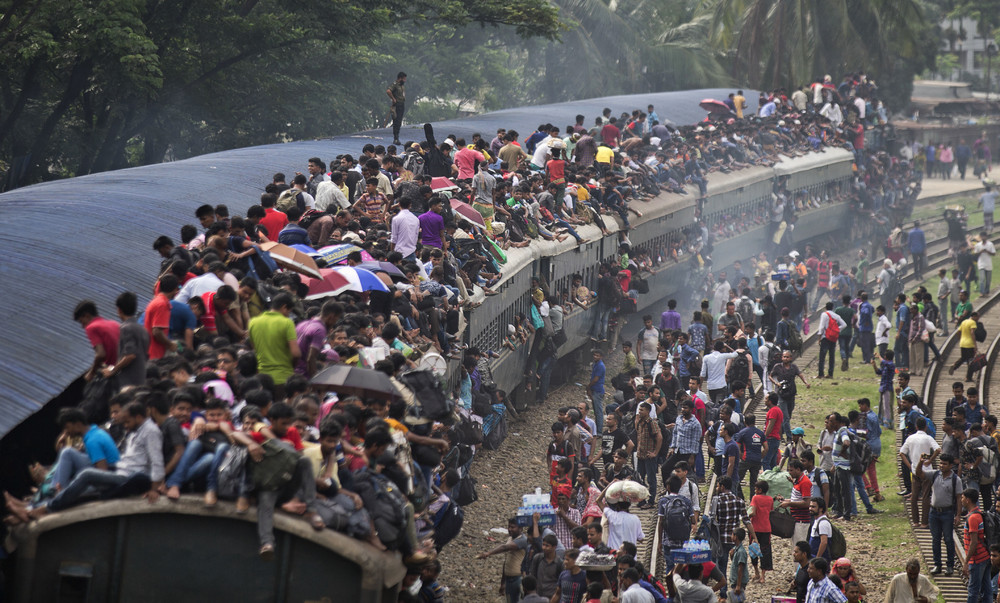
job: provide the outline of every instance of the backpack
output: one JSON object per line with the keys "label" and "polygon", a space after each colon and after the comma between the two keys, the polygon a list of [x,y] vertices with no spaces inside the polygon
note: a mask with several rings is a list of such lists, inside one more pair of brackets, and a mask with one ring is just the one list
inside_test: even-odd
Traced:
{"label": "backpack", "polygon": [[983,460],[978,467],[980,474],[979,482],[981,485],[992,484],[997,476],[998,463],[1000,463],[1000,455],[998,455],[996,444],[992,437],[988,436],[981,436],[975,440],[979,441],[979,446],[973,446],[972,449],[979,448],[983,456]]}
{"label": "backpack", "polygon": [[248,456],[247,449],[242,446],[231,446],[218,469],[217,493],[219,497],[225,500],[233,500],[238,497],[245,473],[246,460]]}
{"label": "backpack", "polygon": [[299,204],[300,195],[301,191],[293,187],[283,191],[276,202],[275,206],[275,210],[285,213],[291,209],[297,207],[304,210],[304,200],[301,206]]}
{"label": "backpack", "polygon": [[459,482],[453,490],[452,500],[458,505],[463,507],[478,501],[478,494],[476,489],[477,485],[475,478],[470,475],[466,475]]}
{"label": "backpack", "polygon": [[788,335],[787,342],[789,350],[796,353],[801,352],[802,348],[802,337],[796,325],[790,320],[784,320],[785,323],[788,329]]}
{"label": "backpack", "polygon": [[737,381],[739,381],[745,384],[749,384],[750,372],[750,364],[746,357],[747,353],[740,353],[733,359],[726,379],[731,383]]}
{"label": "backpack", "polygon": [[904,290],[904,286],[901,274],[901,270],[897,269],[891,270],[889,281],[886,290],[883,296],[883,299],[887,298],[891,300],[895,299]]}
{"label": "backpack", "polygon": [[404,536],[407,522],[404,510],[407,500],[396,484],[383,475],[365,470],[361,479],[368,478],[374,497],[374,505],[365,508],[369,513],[374,524],[376,533],[383,544],[392,549]]}
{"label": "backpack", "polygon": [[[829,552],[833,559],[837,559],[846,556],[847,549],[846,540],[842,532],[827,518],[823,518],[830,524],[832,535],[828,540],[828,546]],[[814,520],[811,524],[807,533],[811,536]]]}
{"label": "backpack", "polygon": [[853,475],[863,475],[871,464],[874,457],[873,452],[866,438],[861,437],[848,429],[847,433],[851,441],[849,454],[850,470]]}
{"label": "backpack", "polygon": [[828,319],[828,324],[823,336],[827,341],[834,342],[838,340],[840,333],[840,327],[833,312],[826,312]]}
{"label": "backpack", "polygon": [[975,340],[980,343],[985,342],[987,336],[987,332],[982,322],[977,320],[976,327],[974,332]]}
{"label": "backpack", "polygon": [[996,544],[1000,544],[1000,514],[993,510],[989,511],[980,511],[984,533],[984,538],[987,549]]}
{"label": "backpack", "polygon": [[847,552],[847,547],[846,540],[842,532],[831,522],[832,532],[833,534],[829,544],[833,558],[838,559],[845,556]]}
{"label": "backpack", "polygon": [[741,297],[736,309],[737,314],[739,314],[742,320],[744,325],[753,323],[755,319],[756,315],[753,301],[746,297]]}
{"label": "backpack", "polygon": [[251,471],[254,488],[259,491],[276,491],[281,489],[293,479],[298,459],[298,455],[273,439],[265,441],[262,445],[264,456],[261,461],[253,463]]}
{"label": "backpack", "polygon": [[418,153],[407,153],[403,163],[403,169],[412,172],[414,179],[424,174],[425,162],[422,156]]}
{"label": "backpack", "polygon": [[426,369],[406,371],[398,379],[411,389],[420,407],[420,416],[450,424],[454,409],[453,402],[445,396],[438,380],[430,370]]}
{"label": "backpack", "polygon": [[308,209],[299,220],[298,224],[303,228],[308,229],[316,219],[325,215],[331,215],[327,212],[314,209]]}
{"label": "backpack", "polygon": [[663,512],[664,520],[664,534],[669,541],[681,543],[690,539],[690,529],[693,506],[691,501],[681,495],[670,495],[665,499]]}
{"label": "backpack", "polygon": [[708,541],[712,560],[717,562],[725,554],[722,547],[721,533],[718,525],[710,515],[702,514],[701,521],[696,535],[696,539]]}
{"label": "backpack", "polygon": [[442,548],[459,534],[464,523],[464,510],[453,500],[449,500],[449,503],[441,509],[435,517],[434,526],[434,541],[436,550],[440,552]]}

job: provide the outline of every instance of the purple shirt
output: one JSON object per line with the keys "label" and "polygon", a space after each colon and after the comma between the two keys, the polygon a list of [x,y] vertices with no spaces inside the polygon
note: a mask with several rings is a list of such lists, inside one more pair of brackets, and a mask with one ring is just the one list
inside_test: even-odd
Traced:
{"label": "purple shirt", "polygon": [[432,211],[427,211],[419,216],[419,220],[421,228],[421,242],[423,245],[443,249],[443,244],[441,234],[444,229],[444,220],[442,216]]}
{"label": "purple shirt", "polygon": [[308,363],[307,361],[311,347],[322,351],[327,335],[327,330],[321,319],[315,318],[314,319],[303,321],[296,326],[297,342],[300,348],[301,356],[296,363],[295,372],[301,375],[307,375]]}
{"label": "purple shirt", "polygon": [[661,314],[661,331],[669,329],[672,330],[681,330],[681,318],[678,312],[671,310],[667,310]]}

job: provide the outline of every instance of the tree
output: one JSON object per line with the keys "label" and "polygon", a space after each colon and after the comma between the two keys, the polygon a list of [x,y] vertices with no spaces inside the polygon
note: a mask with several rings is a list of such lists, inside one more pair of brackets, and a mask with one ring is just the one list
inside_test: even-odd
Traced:
{"label": "tree", "polygon": [[509,27],[519,36],[555,39],[561,31],[556,9],[543,0],[512,0],[508,2],[441,0],[350,0],[334,3],[321,0],[78,0],[68,3],[51,0],[0,0],[0,160],[19,167],[13,185],[51,177],[53,172],[80,174],[127,166],[129,160],[150,163],[160,161],[169,147],[179,154],[308,136],[315,137],[372,124],[372,107],[384,105],[384,80],[372,80],[372,67],[381,72],[383,58],[372,54],[371,47],[389,27],[428,22],[464,27],[474,23],[489,29]]}
{"label": "tree", "polygon": [[712,37],[716,46],[727,49],[731,72],[753,87],[792,89],[827,74],[835,76],[859,70],[884,78],[891,77],[901,67],[897,59],[922,60],[927,39],[921,35],[927,26],[918,0],[844,0],[840,2],[815,2],[811,0],[718,0],[710,5],[713,14]]}

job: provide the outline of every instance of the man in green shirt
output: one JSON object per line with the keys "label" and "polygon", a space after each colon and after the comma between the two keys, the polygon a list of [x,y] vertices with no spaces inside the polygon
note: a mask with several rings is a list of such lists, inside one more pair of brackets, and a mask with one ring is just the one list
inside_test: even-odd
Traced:
{"label": "man in green shirt", "polygon": [[854,320],[856,312],[851,306],[851,297],[848,293],[842,296],[842,305],[834,309],[834,313],[844,320],[848,327],[841,329],[838,339],[838,342],[842,364],[841,371],[847,371],[850,354],[850,343],[853,336]]}
{"label": "man in green shirt", "polygon": [[403,72],[399,72],[395,81],[388,88],[386,92],[391,100],[390,114],[392,120],[393,144],[400,145],[399,136],[402,120],[405,108],[405,86],[407,75]]}
{"label": "man in green shirt", "polygon": [[870,265],[865,248],[858,251],[859,260],[857,266],[857,282],[860,288],[865,288],[868,282],[868,272]]}
{"label": "man in green shirt", "polygon": [[248,339],[256,353],[259,372],[269,374],[275,380],[276,392],[275,399],[279,400],[284,398],[284,384],[294,373],[294,364],[301,355],[294,324],[288,317],[292,310],[294,302],[290,293],[280,293],[271,301],[271,309],[250,320],[248,328]]}
{"label": "man in green shirt", "polygon": [[954,308],[955,323],[961,325],[962,322],[969,318],[972,312],[972,305],[969,299],[969,294],[967,290],[962,290],[959,295],[959,301]]}

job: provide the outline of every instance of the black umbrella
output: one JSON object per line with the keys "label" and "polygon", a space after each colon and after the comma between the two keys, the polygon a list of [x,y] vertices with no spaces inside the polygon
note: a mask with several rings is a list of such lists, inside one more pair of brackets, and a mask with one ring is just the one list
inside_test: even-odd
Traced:
{"label": "black umbrella", "polygon": [[336,391],[341,397],[345,395],[355,395],[362,397],[394,398],[399,395],[396,388],[384,373],[371,369],[339,364],[330,366],[321,371],[310,380],[311,384],[320,388]]}

